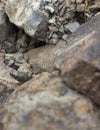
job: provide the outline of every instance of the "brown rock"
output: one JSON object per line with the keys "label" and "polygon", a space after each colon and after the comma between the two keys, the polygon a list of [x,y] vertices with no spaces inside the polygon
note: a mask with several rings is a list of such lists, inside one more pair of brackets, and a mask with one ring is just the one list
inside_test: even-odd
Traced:
{"label": "brown rock", "polygon": [[62,79],[58,77],[55,77],[51,74],[47,73],[43,73],[39,75],[38,75],[33,79],[31,80],[19,87],[10,99],[8,105],[5,105],[4,110],[7,110],[7,113],[4,114],[0,120],[0,125],[1,123],[4,128],[4,130],[45,130],[68,130],[66,129],[75,130],[90,130],[88,129],[95,130],[99,130],[100,128],[99,120],[96,114],[96,112],[94,112],[94,108],[90,101],[86,98],[82,96],[79,95],[71,90],[63,83]]}
{"label": "brown rock", "polygon": [[25,54],[25,56],[29,57],[29,61],[30,63],[33,67],[33,71],[34,73],[38,73],[42,71],[47,71],[52,72],[54,69],[54,61],[56,57],[60,54],[65,47],[63,44],[61,46],[47,45],[46,46],[34,49],[31,50]]}
{"label": "brown rock", "polygon": [[55,63],[57,68],[61,71],[61,74],[63,77],[68,86],[75,89],[80,92],[83,93],[89,97],[96,103],[100,105],[100,50],[99,52],[100,46],[100,27],[99,29],[100,23],[100,15],[98,15],[85,24],[74,34],[72,35],[74,36],[79,34],[79,36],[74,39],[74,37],[70,38],[69,47],[69,48],[64,51],[57,59]]}

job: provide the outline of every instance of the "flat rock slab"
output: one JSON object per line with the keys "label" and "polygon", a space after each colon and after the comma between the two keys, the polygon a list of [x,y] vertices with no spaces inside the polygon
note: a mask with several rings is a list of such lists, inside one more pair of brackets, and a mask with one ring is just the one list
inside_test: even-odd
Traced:
{"label": "flat rock slab", "polygon": [[60,55],[58,57],[55,62],[55,66],[61,71],[61,74],[68,86],[75,89],[80,92],[83,93],[89,97],[96,103],[100,105],[100,14],[96,16],[91,20],[85,24],[74,34],[72,35],[74,36],[78,34],[80,35],[74,39],[76,40],[74,41],[73,36],[71,42],[69,42],[69,47]]}
{"label": "flat rock slab", "polygon": [[53,76],[52,74],[48,73],[43,73],[41,74],[36,76],[36,77],[19,87],[10,99],[10,100],[7,105],[4,106],[4,109],[8,112],[4,114],[4,115],[0,120],[1,127],[5,129],[3,130],[39,130],[66,130],[68,129],[73,130],[90,130],[88,129],[95,130],[99,130],[100,126],[98,117],[94,111],[94,108],[90,100],[82,96],[81,96],[67,87],[63,82],[61,78]]}

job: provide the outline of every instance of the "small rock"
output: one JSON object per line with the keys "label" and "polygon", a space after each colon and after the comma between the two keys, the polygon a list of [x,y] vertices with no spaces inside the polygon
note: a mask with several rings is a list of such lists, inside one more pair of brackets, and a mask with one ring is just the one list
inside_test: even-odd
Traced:
{"label": "small rock", "polygon": [[17,47],[18,49],[27,47],[26,39],[26,35],[24,35],[16,41]]}
{"label": "small rock", "polygon": [[59,29],[55,26],[49,26],[49,30],[52,32],[57,32],[58,30]]}
{"label": "small rock", "polygon": [[19,72],[22,72],[26,74],[31,78],[33,72],[32,71],[32,66],[28,63],[23,63],[18,69]]}
{"label": "small rock", "polygon": [[4,48],[6,53],[16,53],[17,52],[16,45],[16,44],[5,41],[4,45],[3,43],[3,48]]}
{"label": "small rock", "polygon": [[20,82],[25,82],[29,80],[30,78],[26,73],[14,70],[13,68],[10,72],[10,75],[14,78]]}
{"label": "small rock", "polygon": [[12,58],[8,63],[8,66],[10,66],[14,65],[14,61],[15,62]]}
{"label": "small rock", "polygon": [[52,13],[56,12],[55,11],[54,8],[49,6],[45,6],[45,10],[47,10],[51,12]]}
{"label": "small rock", "polygon": [[68,40],[68,36],[69,35],[65,34],[62,36],[63,40],[67,41]]}
{"label": "small rock", "polygon": [[64,25],[64,28],[68,30],[72,33],[74,32],[79,28],[80,24],[77,22],[74,22]]}

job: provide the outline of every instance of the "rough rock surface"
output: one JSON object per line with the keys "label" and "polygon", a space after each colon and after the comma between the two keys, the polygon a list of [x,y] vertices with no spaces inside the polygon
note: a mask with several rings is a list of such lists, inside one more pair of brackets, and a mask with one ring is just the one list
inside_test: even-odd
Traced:
{"label": "rough rock surface", "polygon": [[[76,90],[85,94],[89,97],[96,103],[100,105],[100,66],[100,50],[99,52],[100,44],[100,27],[99,29],[100,23],[100,14],[96,16],[91,20],[90,19],[89,23],[84,24],[80,29],[83,35],[80,34],[80,36],[74,39],[74,37],[73,37],[72,42],[70,39],[68,50],[67,48],[60,56],[59,55],[55,62],[57,69],[61,70],[61,74],[69,87],[76,89]],[[88,31],[83,33],[84,29],[84,27],[87,27]],[[75,35],[73,33],[73,36],[75,36],[77,34],[79,34],[79,30]],[[92,30],[91,28],[92,26]],[[88,25],[90,26],[87,26]]]}
{"label": "rough rock surface", "polygon": [[47,71],[52,72],[54,69],[54,62],[56,57],[64,50],[65,46],[65,45],[61,43],[61,44],[55,46],[53,45],[47,45],[39,48],[33,49],[29,51],[25,54],[29,59],[30,64],[33,66],[33,71],[35,74],[40,72]]}
{"label": "rough rock surface", "polygon": [[99,130],[100,126],[98,117],[94,111],[94,108],[89,100],[84,97],[79,95],[68,88],[63,82],[61,78],[53,76],[52,74],[47,73],[43,73],[39,75],[38,75],[33,79],[31,80],[19,87],[10,99],[9,103],[5,106],[6,112],[2,118],[0,119],[0,123],[2,127],[5,130],[33,130],[52,130],[68,130],[66,129],[75,130],[90,130],[88,129],[95,130]]}
{"label": "rough rock surface", "polygon": [[[79,28],[76,32],[71,35],[68,41],[68,45],[67,43],[64,47],[62,44],[55,46],[47,46],[40,48],[34,49],[28,52],[26,55],[28,55],[30,64],[32,64],[33,68],[33,73],[38,73],[42,71],[53,71],[55,67],[54,66],[54,61],[57,69],[61,70],[62,74],[63,75],[64,75],[66,83],[71,87],[75,89],[80,92],[81,92],[85,94],[98,104],[100,103],[99,78],[99,68],[100,70],[99,61],[99,43],[100,27],[99,29],[100,23],[100,14],[99,14],[93,18]],[[67,79],[65,75],[65,74],[67,73]]]}
{"label": "rough rock surface", "polygon": [[75,32],[81,24],[85,22],[99,11],[100,7],[98,0],[92,1],[94,0],[79,0],[81,1],[73,0],[33,0],[35,1],[29,0],[31,1],[26,0],[22,1],[24,0],[7,0],[5,7],[6,7],[6,13],[8,16],[10,21],[14,24],[21,28],[30,36],[35,38],[35,40],[45,41],[47,43],[56,44],[60,41],[67,41],[69,34]]}
{"label": "rough rock surface", "polygon": [[9,95],[9,93],[10,95],[12,91],[18,86],[19,82],[10,76],[10,72],[11,68],[7,67],[3,62],[3,60],[0,56],[0,106],[1,104],[1,103],[5,102],[5,101]]}
{"label": "rough rock surface", "polygon": [[6,37],[6,30],[7,32],[6,27],[6,18],[4,10],[4,6],[1,2],[0,4],[0,45],[3,44],[4,41]]}
{"label": "rough rock surface", "polygon": [[7,2],[5,8],[7,14],[11,22],[15,24],[17,26],[23,29],[24,29],[25,32],[29,35],[36,38],[37,36],[38,40],[43,40],[43,42],[46,37],[47,25],[46,27],[47,21],[47,16],[43,14],[41,7],[42,8],[41,6],[44,5],[45,1],[39,0],[33,0],[35,1],[31,0],[30,1],[28,0],[23,0],[25,1],[21,0],[20,1],[18,0],[7,0]]}

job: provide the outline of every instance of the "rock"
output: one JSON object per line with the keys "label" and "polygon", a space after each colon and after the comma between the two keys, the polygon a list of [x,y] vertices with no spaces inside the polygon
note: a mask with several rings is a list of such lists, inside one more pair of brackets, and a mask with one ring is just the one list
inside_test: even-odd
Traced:
{"label": "rock", "polygon": [[15,43],[12,43],[5,41],[3,45],[3,49],[4,49],[6,53],[16,53],[17,51]]}
{"label": "rock", "polygon": [[69,30],[72,34],[74,32],[79,28],[80,24],[77,22],[73,22],[68,24],[67,24],[64,26],[66,31],[67,30]]}
{"label": "rock", "polygon": [[[2,103],[6,102],[6,101],[9,96],[13,91],[19,84],[19,82],[10,76],[10,74],[11,68],[7,67],[3,62],[3,58],[0,57],[0,107]],[[1,114],[0,116],[1,118]]]}
{"label": "rock", "polygon": [[10,76],[10,74],[11,68],[7,67],[3,62],[3,60],[4,59],[0,58],[0,83],[4,84],[4,85],[9,87],[12,88],[17,86],[19,82],[15,80],[15,79]]}
{"label": "rock", "polygon": [[91,102],[86,98],[74,92],[66,86],[63,82],[61,78],[52,76],[52,74],[47,73],[43,73],[39,75],[19,87],[10,99],[7,104],[4,105],[4,110],[7,112],[3,114],[1,119],[0,120],[0,124],[2,124],[3,129],[8,130],[34,130],[52,130],[68,130],[66,129],[75,130],[90,130],[88,129],[95,130],[99,130],[100,128],[99,118],[98,117],[94,111],[94,108]]}
{"label": "rock", "polygon": [[0,45],[2,45],[6,37],[6,31],[7,33],[6,26],[6,17],[4,11],[4,6],[0,1]]}
{"label": "rock", "polygon": [[23,63],[18,69],[19,72],[22,72],[28,75],[28,77],[30,77],[31,79],[32,75],[33,72],[32,71],[32,66],[28,63]]}
{"label": "rock", "polygon": [[8,64],[8,66],[12,67],[14,65],[15,61],[12,59],[10,60],[9,60],[7,64]]}
{"label": "rock", "polygon": [[8,60],[12,59],[21,64],[26,62],[25,58],[24,60],[24,55],[22,53],[18,52],[17,53],[11,54],[5,53],[5,59],[10,59]]}
{"label": "rock", "polygon": [[[99,52],[100,44],[100,27],[99,29],[100,23],[100,14],[99,14],[85,24],[81,26],[77,32],[70,37],[69,41],[70,41],[68,45],[70,46],[64,50],[58,57],[55,62],[57,69],[61,71],[61,74],[64,80],[67,84],[70,87],[88,96],[93,101],[99,105],[100,105],[100,65],[100,50]],[[74,37],[77,36],[76,38]]]}
{"label": "rock", "polygon": [[28,77],[30,76],[26,73],[21,71],[17,71],[13,69],[10,71],[10,75],[14,78],[20,82],[22,82],[22,83],[27,81],[32,77]]}
{"label": "rock", "polygon": [[[26,65],[28,61],[29,60],[24,58],[24,54],[18,52],[16,53],[11,54],[5,53],[4,59],[4,63],[9,66],[13,68],[14,69],[19,70],[17,69],[21,66],[25,67],[26,66],[22,66],[24,65],[28,66]],[[27,68],[28,67],[26,67],[26,68]]]}
{"label": "rock", "polygon": [[[15,88],[10,88],[6,86],[5,85],[0,83],[0,106],[5,103],[10,95],[11,95]],[[0,116],[1,118],[1,114]],[[1,109],[1,108],[0,107],[0,109]]]}
{"label": "rock", "polygon": [[8,16],[10,21],[17,26],[24,30],[29,36],[34,37],[39,39],[37,40],[41,40],[44,41],[46,37],[47,25],[47,19],[48,17],[43,13],[42,8],[42,7],[45,3],[45,1],[35,0],[36,1],[30,0],[31,1],[25,0],[27,1],[19,0],[21,1],[17,0],[7,0],[5,8],[6,13]]}
{"label": "rock", "polygon": [[25,52],[25,57],[26,55],[29,59],[29,63],[32,65],[33,71],[35,74],[45,71],[52,72],[54,69],[54,62],[57,56],[61,53],[62,53],[62,52],[65,47],[61,42],[61,46],[55,45],[56,46],[52,45],[45,45],[44,47],[33,49],[26,53]]}
{"label": "rock", "polygon": [[24,35],[16,41],[16,44],[18,45],[16,45],[18,49],[27,47],[26,39],[26,35]]}

